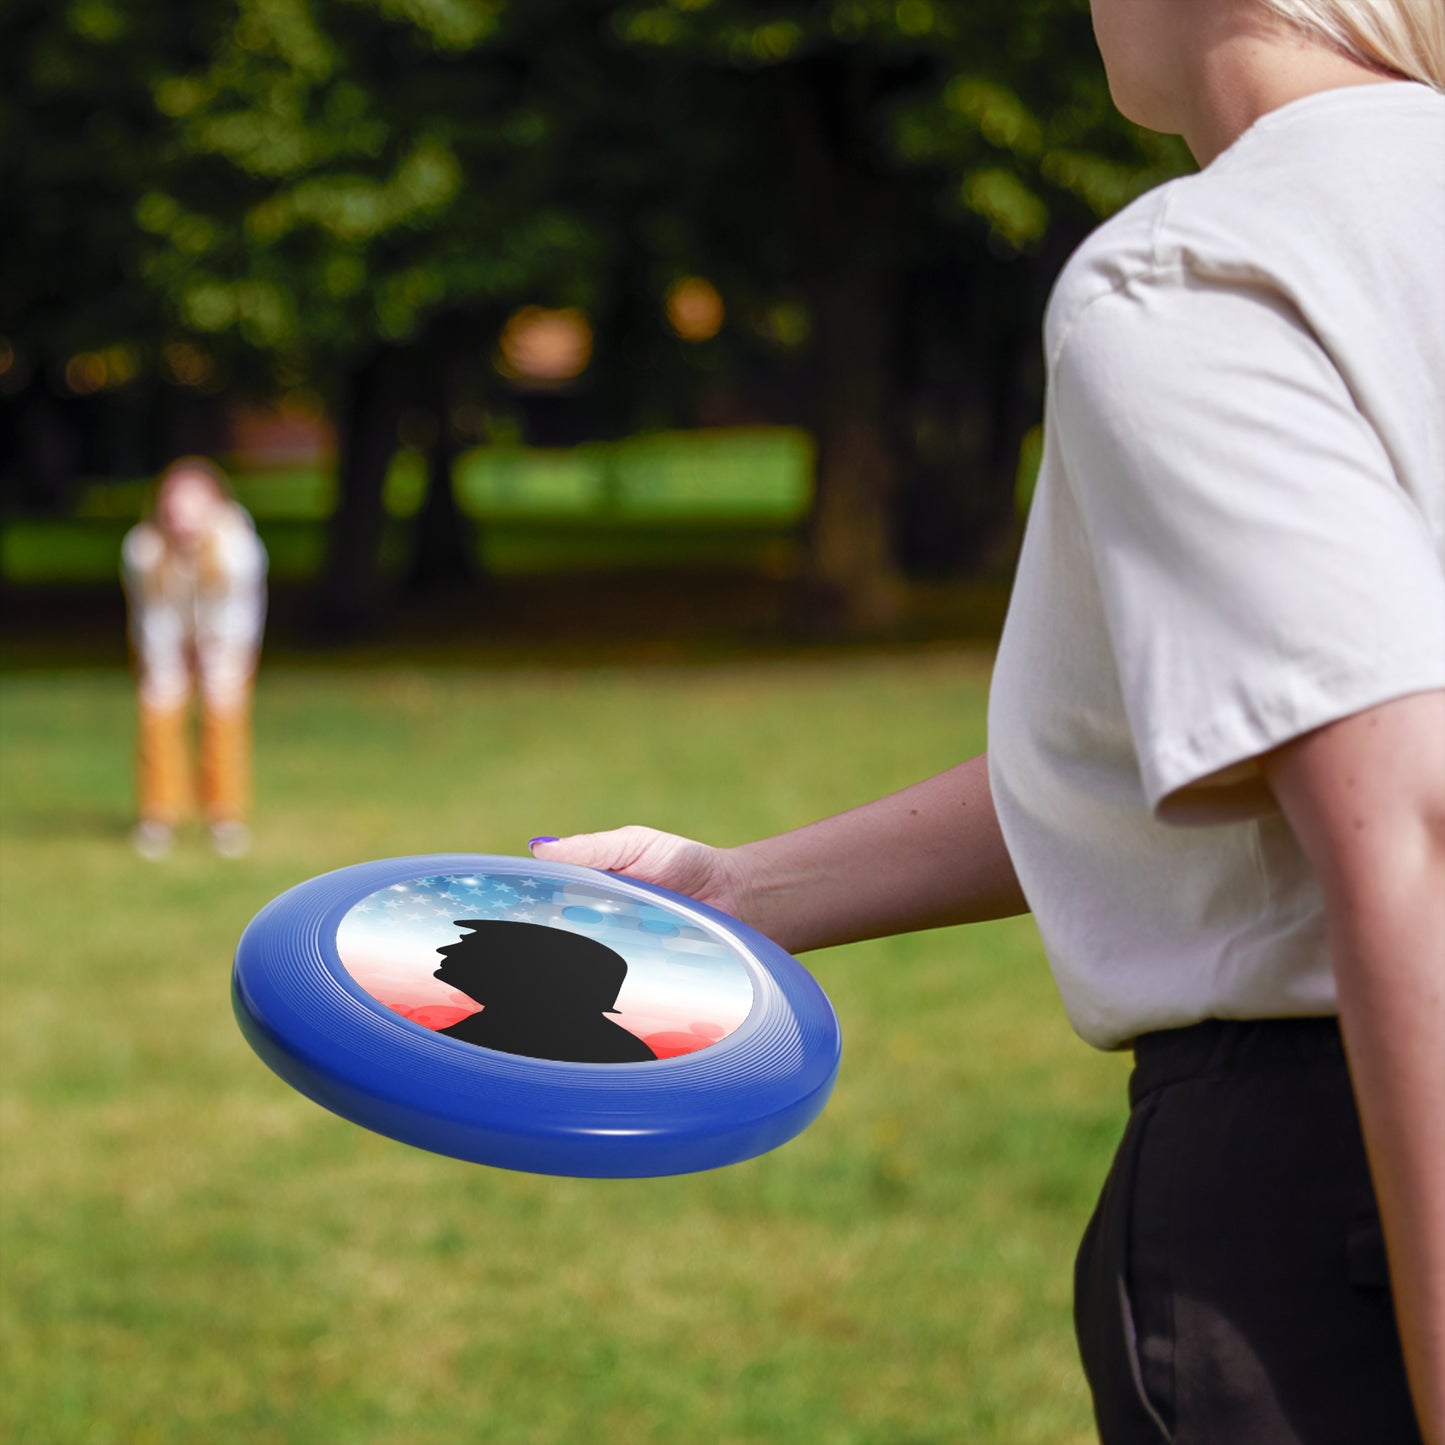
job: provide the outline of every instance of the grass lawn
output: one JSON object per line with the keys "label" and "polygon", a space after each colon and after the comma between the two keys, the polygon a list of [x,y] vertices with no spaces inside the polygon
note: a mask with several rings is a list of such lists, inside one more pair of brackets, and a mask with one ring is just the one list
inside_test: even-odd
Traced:
{"label": "grass lawn", "polygon": [[128,852],[130,693],[120,673],[37,674],[3,679],[3,961],[0,1036],[4,1091],[0,1437],[14,1445],[396,1445],[774,1442],[807,1445],[1079,1445],[1093,1437],[1069,1328],[1070,1259],[1123,1118],[1123,1066],[1071,1037],[1028,920],[856,946],[809,957],[844,1025],[844,1065],[834,1101],[807,1134],[770,1156],[709,1174],[657,1181],[572,1181],[511,1174],[426,1155],[344,1123],[289,1090],[251,1055],[230,1017],[227,973],[236,936],[267,898],[314,873],[371,857],[449,849],[521,853],[528,837],[637,820],[731,842],[835,810],[944,766],[982,746],[987,658],[955,653],[724,667],[502,672],[281,670],[264,673],[259,697],[257,850],[249,861],[223,864],[191,837],[169,863],[148,866]]}

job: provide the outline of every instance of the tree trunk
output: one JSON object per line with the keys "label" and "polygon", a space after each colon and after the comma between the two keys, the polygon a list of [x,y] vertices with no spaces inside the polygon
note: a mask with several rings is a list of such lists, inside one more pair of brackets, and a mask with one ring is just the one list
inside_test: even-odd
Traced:
{"label": "tree trunk", "polygon": [[13,468],[14,502],[20,510],[53,515],[64,513],[71,500],[80,460],[79,433],[63,402],[50,391],[41,375],[37,374],[24,391],[4,405],[13,412]]}
{"label": "tree trunk", "polygon": [[317,595],[315,623],[318,636],[324,641],[343,641],[373,633],[379,627],[384,609],[380,551],[386,521],[382,487],[397,446],[397,428],[402,399],[398,351],[385,346],[373,352],[347,379],[342,406],[338,468],[338,503],[329,525],[327,556]]}
{"label": "tree trunk", "polygon": [[413,596],[438,596],[457,590],[476,578],[473,529],[457,502],[453,477],[456,449],[450,419],[455,392],[453,366],[449,356],[440,357],[433,388],[427,402],[435,417],[434,435],[427,451],[427,480],[422,505],[414,523],[412,554],[406,581],[406,591]]}
{"label": "tree trunk", "polygon": [[970,250],[963,237],[948,255],[936,255],[910,273],[907,298],[900,308],[907,331],[902,351],[909,361],[899,387],[907,400],[908,470],[900,496],[900,557],[910,577],[955,578],[999,567],[1016,541],[1015,493],[1020,450],[1024,436],[1042,415],[1042,360],[1037,342],[1050,273],[1041,259],[991,257],[980,238]]}
{"label": "tree trunk", "polygon": [[904,591],[895,548],[895,500],[898,487],[898,466],[891,436],[889,365],[892,354],[892,324],[882,276],[862,267],[830,277],[813,295],[817,351],[815,428],[818,450],[815,499],[808,532],[808,579],[815,595],[837,624],[849,631],[870,634],[887,631],[900,619]]}
{"label": "tree trunk", "polygon": [[452,415],[459,399],[475,402],[495,384],[489,372],[479,374],[475,365],[485,339],[497,334],[505,313],[485,305],[444,310],[431,318],[418,343],[422,364],[416,369],[408,404],[429,413],[434,425],[426,456],[426,486],[422,506],[414,522],[406,591],[413,596],[436,596],[454,592],[477,580],[482,567],[477,555],[477,525],[463,513],[455,493],[454,468],[458,453]]}
{"label": "tree trunk", "polygon": [[804,249],[799,258],[813,316],[813,429],[819,447],[814,506],[808,530],[807,580],[814,621],[857,633],[889,631],[902,614],[903,584],[896,558],[894,512],[899,470],[894,439],[895,292],[900,270],[892,189],[875,168],[867,120],[879,79],[868,62],[851,53],[780,68],[783,108],[793,161],[794,192]]}

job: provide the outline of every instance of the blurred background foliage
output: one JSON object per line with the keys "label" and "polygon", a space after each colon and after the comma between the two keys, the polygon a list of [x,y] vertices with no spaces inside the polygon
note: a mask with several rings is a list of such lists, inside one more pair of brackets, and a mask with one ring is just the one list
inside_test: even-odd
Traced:
{"label": "blurred background foliage", "polygon": [[483,560],[453,484],[458,452],[500,442],[555,449],[669,429],[797,427],[811,439],[810,504],[798,528],[798,588],[812,611],[848,629],[888,627],[907,577],[965,575],[1009,552],[1021,452],[1041,410],[1037,323],[1061,259],[1097,219],[1186,164],[1178,145],[1131,128],[1112,112],[1082,0],[213,0],[169,8],[102,0],[12,0],[0,22],[0,452],[8,516],[65,513],[86,478],[148,474],[181,449],[228,450],[215,416],[243,400],[331,427],[337,484],[314,582],[321,627],[342,636],[372,629],[388,607],[386,478],[401,446],[424,457],[426,482],[401,572],[418,589],[463,585]]}

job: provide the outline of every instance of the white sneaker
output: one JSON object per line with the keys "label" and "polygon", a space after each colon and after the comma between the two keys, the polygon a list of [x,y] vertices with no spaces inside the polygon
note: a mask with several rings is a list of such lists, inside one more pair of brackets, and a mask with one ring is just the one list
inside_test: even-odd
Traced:
{"label": "white sneaker", "polygon": [[135,851],[140,857],[149,861],[159,861],[170,854],[174,840],[174,832],[171,826],[161,822],[147,819],[138,823],[131,833],[131,842]]}
{"label": "white sneaker", "polygon": [[221,857],[234,860],[244,857],[250,850],[252,838],[251,831],[244,823],[237,821],[223,821],[210,825],[210,835],[213,849]]}

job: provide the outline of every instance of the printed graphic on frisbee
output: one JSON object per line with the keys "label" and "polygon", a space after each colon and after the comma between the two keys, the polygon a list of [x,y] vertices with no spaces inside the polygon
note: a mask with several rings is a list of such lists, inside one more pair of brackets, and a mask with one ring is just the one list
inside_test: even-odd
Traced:
{"label": "printed graphic on frisbee", "polygon": [[735,1032],[753,1006],[753,987],[741,955],[727,940],[658,905],[592,883],[552,878],[541,869],[521,878],[512,873],[440,874],[389,885],[349,909],[337,932],[337,952],[352,978],[381,1003],[423,1027],[506,1052],[577,1062],[638,1062],[694,1053]]}

